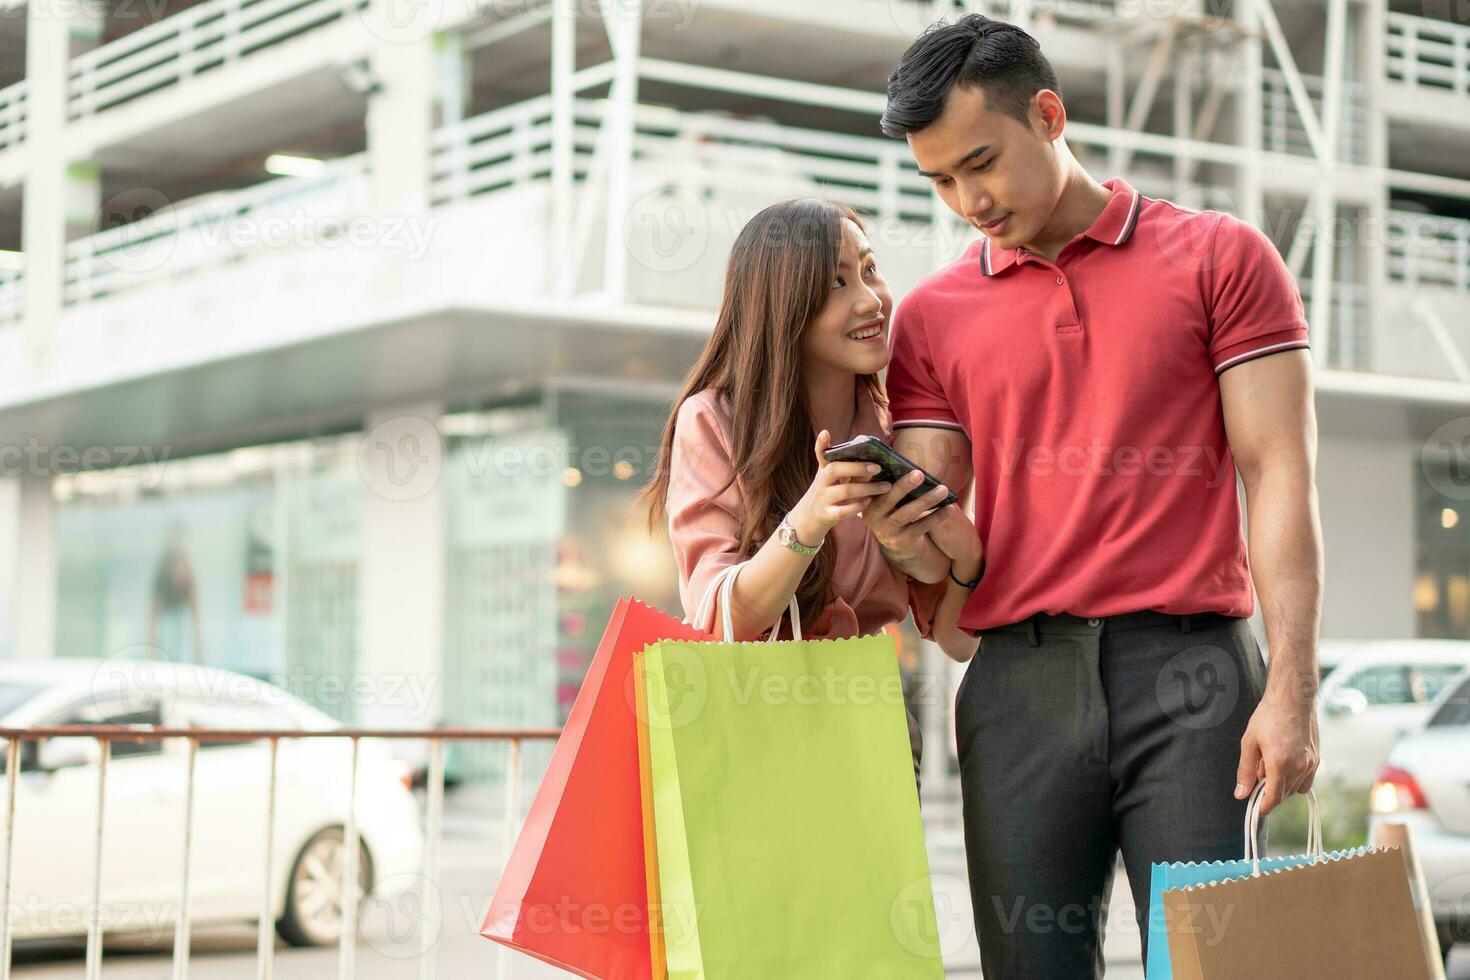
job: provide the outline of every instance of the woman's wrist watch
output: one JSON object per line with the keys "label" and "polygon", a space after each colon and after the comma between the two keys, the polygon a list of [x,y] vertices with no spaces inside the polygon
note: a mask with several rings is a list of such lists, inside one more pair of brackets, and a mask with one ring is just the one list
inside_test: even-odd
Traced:
{"label": "woman's wrist watch", "polygon": [[781,521],[776,530],[776,537],[781,544],[792,551],[805,556],[811,556],[818,553],[822,545],[820,540],[816,546],[803,544],[798,537],[795,528],[790,522],[790,518],[788,514]]}

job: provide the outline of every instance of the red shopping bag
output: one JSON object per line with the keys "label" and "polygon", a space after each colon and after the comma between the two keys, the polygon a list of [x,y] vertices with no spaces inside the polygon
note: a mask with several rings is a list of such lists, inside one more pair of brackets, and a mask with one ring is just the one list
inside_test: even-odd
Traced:
{"label": "red shopping bag", "polygon": [[660,639],[709,640],[709,635],[636,600],[620,599],[599,644],[493,898],[480,935],[592,980],[654,980],[649,929],[648,887],[638,738],[632,677],[633,653]]}

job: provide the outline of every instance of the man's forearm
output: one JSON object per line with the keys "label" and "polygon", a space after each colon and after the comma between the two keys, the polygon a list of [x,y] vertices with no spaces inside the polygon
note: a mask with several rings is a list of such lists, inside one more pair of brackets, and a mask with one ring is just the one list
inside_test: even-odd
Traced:
{"label": "man's forearm", "polygon": [[936,583],[947,577],[950,566],[950,559],[925,534],[921,539],[917,552],[910,556],[896,556],[880,544],[880,549],[890,564],[904,573],[915,581],[925,583]]}
{"label": "man's forearm", "polygon": [[1316,492],[1309,465],[1280,465],[1267,468],[1246,483],[1250,564],[1265,623],[1269,653],[1267,696],[1310,707],[1318,691],[1318,670],[1316,653],[1323,591],[1323,553]]}

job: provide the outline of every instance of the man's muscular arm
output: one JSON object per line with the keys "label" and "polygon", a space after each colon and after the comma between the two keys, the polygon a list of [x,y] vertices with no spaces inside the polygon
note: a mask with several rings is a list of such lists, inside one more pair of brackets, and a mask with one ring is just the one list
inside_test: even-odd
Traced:
{"label": "man's muscular arm", "polygon": [[1260,810],[1266,814],[1287,796],[1311,788],[1320,758],[1315,703],[1318,684],[1317,643],[1322,601],[1323,557],[1315,477],[1317,437],[1308,352],[1295,349],[1231,367],[1219,377],[1227,437],[1244,485],[1247,505],[1249,563],[1265,621],[1270,659],[1266,690],[1242,740],[1235,796],[1243,798],[1260,778],[1267,782]]}

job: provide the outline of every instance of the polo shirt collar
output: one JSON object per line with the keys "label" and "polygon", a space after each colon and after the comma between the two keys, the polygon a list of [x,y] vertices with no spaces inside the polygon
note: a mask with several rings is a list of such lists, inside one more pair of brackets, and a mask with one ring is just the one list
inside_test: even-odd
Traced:
{"label": "polo shirt collar", "polygon": [[[1128,241],[1137,225],[1141,204],[1140,194],[1120,176],[1105,180],[1102,185],[1112,192],[1109,200],[1095,221],[1083,234],[1105,245],[1118,246]],[[995,245],[986,237],[982,242],[980,253],[981,274],[991,277],[1016,263],[1023,248],[1005,249]]]}

